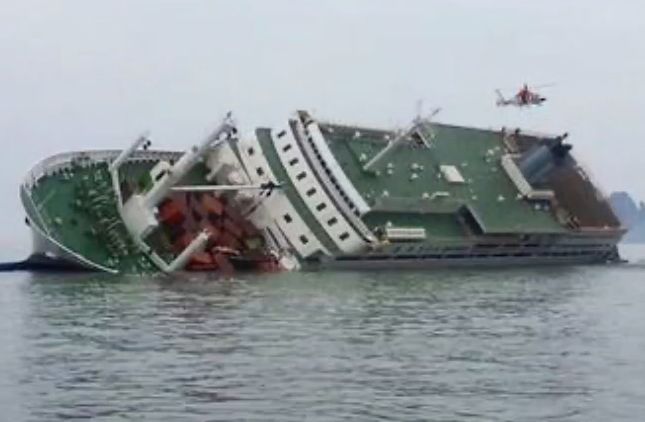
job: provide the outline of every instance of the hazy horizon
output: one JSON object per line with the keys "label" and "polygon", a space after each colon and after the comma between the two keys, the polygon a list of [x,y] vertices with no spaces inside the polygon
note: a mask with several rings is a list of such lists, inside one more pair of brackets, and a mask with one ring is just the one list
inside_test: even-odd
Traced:
{"label": "hazy horizon", "polygon": [[[247,0],[225,1],[120,0],[12,1],[0,1],[0,131],[6,152],[2,162],[0,193],[7,204],[2,215],[2,242],[20,246],[29,242],[17,186],[33,164],[48,156],[66,150],[125,147],[140,133],[149,129],[155,147],[184,149],[200,138],[230,109],[234,112],[244,133],[256,126],[282,123],[294,109],[307,108],[321,118],[383,126],[407,123],[414,115],[416,101],[423,98],[426,110],[439,106],[443,109],[437,121],[487,127],[515,126],[553,132],[569,132],[576,156],[582,158],[606,192],[625,189],[638,200],[645,200],[645,185],[640,180],[645,133],[639,112],[645,109],[645,88],[640,79],[645,73],[644,27],[645,3],[623,0],[513,1],[507,0],[379,1]],[[544,107],[530,110],[495,108],[495,87],[511,93],[525,81],[531,84],[556,83],[543,92],[549,99]]]}

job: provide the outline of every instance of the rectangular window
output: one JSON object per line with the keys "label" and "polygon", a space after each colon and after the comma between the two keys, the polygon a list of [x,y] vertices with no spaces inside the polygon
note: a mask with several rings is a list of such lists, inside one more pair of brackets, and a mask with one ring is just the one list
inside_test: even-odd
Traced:
{"label": "rectangular window", "polygon": [[331,226],[335,225],[338,221],[336,217],[333,217],[327,221],[327,223],[330,227]]}
{"label": "rectangular window", "polygon": [[261,167],[257,167],[256,170],[257,174],[260,176],[264,175],[264,171]]}
{"label": "rectangular window", "polygon": [[249,147],[247,151],[249,156],[253,155],[254,153],[254,149],[253,147]]}
{"label": "rectangular window", "polygon": [[342,242],[343,241],[347,239],[348,237],[349,239],[349,234],[346,232],[342,233],[339,237],[339,238]]}
{"label": "rectangular window", "polygon": [[324,210],[326,208],[326,204],[325,203],[321,203],[316,206],[316,208],[319,212],[320,211]]}
{"label": "rectangular window", "polygon": [[299,237],[299,241],[300,240],[302,244],[307,244],[308,242],[308,238],[306,236],[302,235]]}
{"label": "rectangular window", "polygon": [[283,130],[277,134],[277,137],[280,138],[284,136],[285,134],[286,136],[286,132],[287,131]]}
{"label": "rectangular window", "polygon": [[284,220],[288,223],[292,222],[292,217],[288,214],[284,214],[283,219],[284,217]]}
{"label": "rectangular window", "polygon": [[309,189],[306,193],[306,195],[310,197],[311,196],[315,194],[316,193],[316,189],[314,188]]}
{"label": "rectangular window", "polygon": [[301,181],[302,180],[306,177],[306,171],[305,173],[304,171],[300,173],[296,176],[297,180]]}
{"label": "rectangular window", "polygon": [[290,160],[288,164],[291,166],[293,166],[299,162],[298,158],[292,158],[294,159]]}
{"label": "rectangular window", "polygon": [[282,148],[283,152],[285,152],[289,151],[292,147],[292,145],[290,144],[288,144]]}

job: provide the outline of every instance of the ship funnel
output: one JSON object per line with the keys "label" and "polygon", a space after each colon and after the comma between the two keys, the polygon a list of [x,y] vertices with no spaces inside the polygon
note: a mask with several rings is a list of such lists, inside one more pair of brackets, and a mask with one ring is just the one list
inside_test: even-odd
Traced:
{"label": "ship funnel", "polygon": [[521,156],[518,163],[519,168],[528,182],[532,184],[541,181],[552,169],[565,163],[569,157],[569,153],[572,148],[571,144],[564,144],[563,141],[567,136],[566,134],[548,143],[543,143],[532,147]]}

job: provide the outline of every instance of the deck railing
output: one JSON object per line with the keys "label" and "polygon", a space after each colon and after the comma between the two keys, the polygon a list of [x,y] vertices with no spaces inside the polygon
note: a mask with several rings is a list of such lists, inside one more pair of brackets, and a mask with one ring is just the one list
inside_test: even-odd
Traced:
{"label": "deck railing", "polygon": [[[121,150],[91,150],[89,151],[78,151],[61,153],[46,158],[38,163],[29,171],[22,184],[26,189],[31,189],[39,179],[60,169],[67,168],[74,159],[83,160],[87,160],[94,163],[99,162],[109,162],[113,160],[120,154]],[[170,159],[180,157],[183,152],[175,151],[148,150],[146,151],[137,151],[132,155],[132,159],[151,160]]]}

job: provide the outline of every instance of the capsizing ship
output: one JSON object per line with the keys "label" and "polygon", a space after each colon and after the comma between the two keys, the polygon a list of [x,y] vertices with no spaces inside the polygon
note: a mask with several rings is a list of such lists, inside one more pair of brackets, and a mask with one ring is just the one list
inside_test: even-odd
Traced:
{"label": "capsizing ship", "polygon": [[306,111],[297,111],[280,126],[256,128],[252,133],[240,136],[230,113],[210,136],[184,152],[152,150],[148,138],[142,135],[128,149],[69,152],[49,157],[32,168],[19,190],[33,236],[33,253],[29,260],[46,266],[131,274],[200,271],[229,272],[340,268],[347,269],[382,269],[563,264],[608,264],[621,262],[617,246],[625,232],[606,199],[573,154],[566,135],[533,134],[517,129],[488,130],[444,124],[418,117],[405,129],[391,130],[318,121]]}

